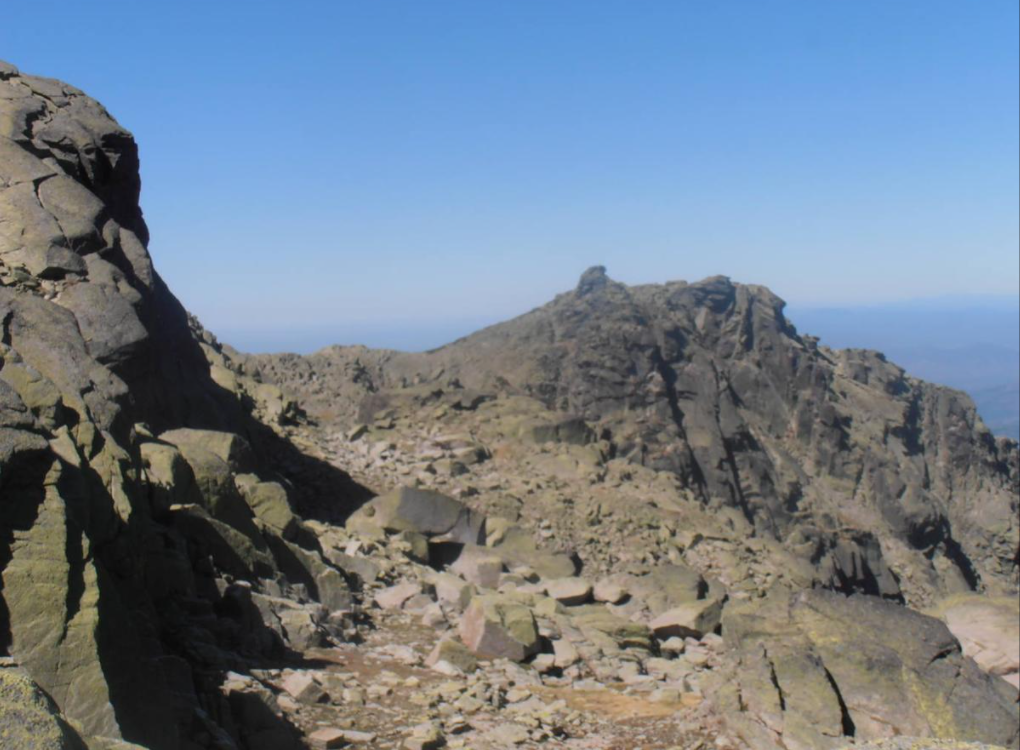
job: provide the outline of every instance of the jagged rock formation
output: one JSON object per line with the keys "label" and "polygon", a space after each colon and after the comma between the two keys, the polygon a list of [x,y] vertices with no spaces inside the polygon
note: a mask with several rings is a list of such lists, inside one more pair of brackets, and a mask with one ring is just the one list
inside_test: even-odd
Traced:
{"label": "jagged rock formation", "polygon": [[[203,347],[216,354],[214,340],[199,341],[185,312],[155,272],[146,249],[148,235],[139,205],[139,161],[135,141],[95,100],[59,81],[22,75],[12,66],[0,63],[0,648],[53,700],[73,728],[97,748],[97,738],[128,739],[152,748],[194,748],[194,737],[206,737],[201,746],[232,747],[232,707],[217,691],[223,670],[298,641],[341,634],[342,622],[324,623],[321,600],[337,611],[348,593],[344,576],[320,557],[315,541],[292,516],[290,494],[297,503],[302,489],[287,478],[315,475],[316,491],[331,482],[334,505],[358,490],[342,472],[310,461],[252,416],[254,393],[271,409],[274,394],[254,383],[229,389],[211,373]],[[71,739],[47,746],[78,747]],[[64,730],[51,723],[47,737]]]}
{"label": "jagged rock formation", "polygon": [[973,661],[964,658],[958,642],[942,623],[899,606],[866,597],[844,597],[827,591],[772,595],[764,601],[728,607],[723,625],[724,634],[737,657],[730,667],[719,671],[711,692],[720,709],[748,747],[766,749],[776,745],[817,749],[844,747],[845,737],[871,739],[892,736],[936,736],[985,741],[1008,747],[1017,744],[1015,692],[1007,683],[984,674]]}
{"label": "jagged rock formation", "polygon": [[736,508],[759,535],[776,539],[816,567],[821,582],[832,588],[924,603],[942,594],[964,590],[1016,591],[1019,535],[1017,443],[991,436],[965,394],[912,378],[875,351],[826,349],[810,336],[801,336],[783,314],[783,302],[764,287],[741,285],[719,276],[701,282],[627,287],[608,278],[600,266],[584,273],[576,289],[525,315],[422,355],[333,346],[309,357],[263,356],[249,358],[248,367],[296,394],[311,414],[326,424],[347,426],[387,412],[414,385],[459,389],[465,400],[501,394],[527,394],[553,409],[585,418],[608,443],[610,456],[676,475],[689,494],[706,508]]}

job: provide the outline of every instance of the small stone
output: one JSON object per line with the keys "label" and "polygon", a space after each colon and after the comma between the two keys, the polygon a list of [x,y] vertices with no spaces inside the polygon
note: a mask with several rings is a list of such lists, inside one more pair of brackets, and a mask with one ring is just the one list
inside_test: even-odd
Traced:
{"label": "small stone", "polygon": [[693,666],[698,667],[704,667],[708,665],[710,659],[710,655],[705,649],[699,648],[689,648],[684,655],[684,659]]}
{"label": "small stone", "polygon": [[[477,668],[477,659],[467,647],[457,641],[449,640],[440,640],[425,661],[426,665],[435,668],[438,664],[443,663],[450,665],[460,672],[467,674],[474,672]],[[447,669],[438,669],[442,672],[447,673]]]}
{"label": "small stone", "polygon": [[326,693],[308,672],[293,672],[282,679],[281,688],[294,699],[302,703],[311,704],[322,702],[328,699]]}
{"label": "small stone", "polygon": [[681,638],[675,636],[667,639],[660,644],[660,651],[665,654],[669,654],[675,656],[684,652],[686,647],[685,641]]}
{"label": "small stone", "polygon": [[595,601],[611,604],[618,604],[629,598],[629,594],[625,588],[608,580],[601,580],[594,585],[593,592]]}
{"label": "small stone", "polygon": [[546,591],[548,596],[567,606],[576,606],[586,603],[592,596],[592,584],[583,578],[562,578],[546,582]]}
{"label": "small stone", "polygon": [[445,746],[446,742],[445,737],[442,732],[438,727],[431,725],[426,725],[415,729],[413,735],[404,741],[404,748],[407,750],[436,750]]}
{"label": "small stone", "polygon": [[577,649],[569,641],[562,640],[553,641],[552,644],[554,655],[554,665],[559,668],[565,669],[577,663],[580,659]]}
{"label": "small stone", "polygon": [[531,697],[532,695],[531,691],[524,687],[513,687],[506,694],[506,699],[507,703],[512,704],[519,703]]}
{"label": "small stone", "polygon": [[421,593],[421,589],[418,584],[410,581],[404,581],[388,588],[384,589],[375,595],[374,600],[382,609],[393,610],[399,609],[409,600],[413,597]]}
{"label": "small stone", "polygon": [[532,660],[532,665],[535,670],[542,674],[550,673],[556,666],[554,654],[540,654]]}
{"label": "small stone", "polygon": [[345,747],[348,743],[344,731],[334,728],[324,728],[312,732],[308,737],[311,746],[317,750],[330,750]]}

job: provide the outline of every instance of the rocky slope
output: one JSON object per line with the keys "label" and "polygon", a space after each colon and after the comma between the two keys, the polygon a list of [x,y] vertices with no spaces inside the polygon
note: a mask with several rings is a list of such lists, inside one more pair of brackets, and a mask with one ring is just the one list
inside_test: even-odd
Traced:
{"label": "rocky slope", "polygon": [[991,436],[965,394],[916,380],[876,352],[828,349],[798,332],[782,314],[784,303],[765,288],[736,284],[721,276],[693,284],[679,282],[630,288],[609,279],[601,267],[586,271],[576,289],[527,314],[423,355],[333,347],[305,358],[279,355],[250,358],[249,368],[294,393],[321,424],[342,427],[373,419],[413,385],[462,388],[481,397],[528,396],[550,409],[583,418],[606,443],[607,455],[675,475],[690,497],[707,509],[735,508],[759,536],[776,539],[814,565],[827,586],[924,604],[947,593],[977,589],[998,593],[1017,590],[1019,536],[1017,443]]}
{"label": "rocky slope", "polygon": [[[132,138],[94,101],[73,87],[0,65],[0,742],[11,749],[291,750],[353,746],[412,749],[544,747],[614,750],[839,748],[904,734],[923,738],[904,747],[945,747],[938,738],[1019,748],[1014,653],[981,613],[1008,620],[1014,598],[1016,445],[990,441],[959,396],[911,380],[875,355],[828,353],[795,334],[768,293],[723,282],[627,289],[594,270],[548,307],[425,356],[335,348],[315,357],[246,357],[223,345],[187,315],[153,270],[140,208],[137,148]],[[931,618],[888,600],[939,603]],[[971,592],[943,601],[942,593],[975,588],[1006,594],[994,600]]]}

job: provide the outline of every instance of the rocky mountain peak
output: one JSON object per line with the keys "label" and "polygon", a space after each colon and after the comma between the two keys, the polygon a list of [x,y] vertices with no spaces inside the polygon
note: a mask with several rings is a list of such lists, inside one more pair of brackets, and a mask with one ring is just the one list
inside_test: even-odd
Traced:
{"label": "rocky mountain peak", "polygon": [[602,289],[608,284],[610,280],[605,266],[597,265],[589,268],[582,274],[575,290],[576,296],[581,297],[587,295]]}

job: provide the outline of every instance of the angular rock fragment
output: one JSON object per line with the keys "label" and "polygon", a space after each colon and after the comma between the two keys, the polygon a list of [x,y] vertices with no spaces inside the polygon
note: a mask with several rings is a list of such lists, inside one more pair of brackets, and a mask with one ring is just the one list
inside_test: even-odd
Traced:
{"label": "angular rock fragment", "polygon": [[458,629],[462,641],[476,655],[488,658],[505,658],[514,661],[522,661],[539,651],[539,638],[534,616],[528,607],[502,595],[494,594],[475,597],[462,617]]}
{"label": "angular rock fragment", "polygon": [[714,631],[720,624],[724,604],[718,599],[706,599],[691,602],[669,610],[652,620],[649,626],[658,638],[663,639],[674,637],[685,637],[699,638]]}
{"label": "angular rock fragment", "polygon": [[582,578],[563,578],[552,580],[545,583],[546,594],[566,606],[574,606],[586,603],[591,599],[593,587],[590,582]]}

